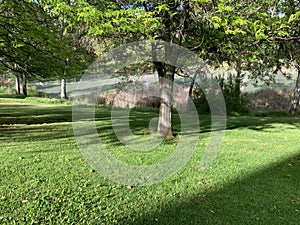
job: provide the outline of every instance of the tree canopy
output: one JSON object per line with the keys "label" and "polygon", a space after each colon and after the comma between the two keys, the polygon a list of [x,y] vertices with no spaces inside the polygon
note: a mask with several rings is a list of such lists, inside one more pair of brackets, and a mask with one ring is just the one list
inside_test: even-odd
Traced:
{"label": "tree canopy", "polygon": [[[62,21],[60,21],[58,15],[51,15],[40,1],[20,0],[3,0],[0,5],[0,56],[0,63],[9,70],[20,73],[24,73],[31,77],[40,78],[58,77],[62,76],[65,70],[69,70],[68,75],[73,74],[80,69],[80,63],[85,60],[83,56],[84,54],[71,35],[65,35],[62,38],[62,32],[66,32],[62,28]],[[65,62],[68,58],[69,63]]]}

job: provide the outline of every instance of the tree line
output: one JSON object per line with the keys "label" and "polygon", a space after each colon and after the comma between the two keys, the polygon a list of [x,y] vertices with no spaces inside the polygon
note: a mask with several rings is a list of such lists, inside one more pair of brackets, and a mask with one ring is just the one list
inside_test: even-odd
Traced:
{"label": "tree line", "polygon": [[[297,114],[300,96],[300,59],[299,55],[300,39],[300,3],[296,0],[260,0],[256,1],[244,0],[240,1],[234,0],[167,0],[161,1],[101,0],[1,0],[0,11],[0,61],[2,70],[8,70],[13,72],[16,78],[16,84],[20,78],[26,91],[26,78],[44,79],[49,78],[58,78],[62,80],[62,98],[65,98],[65,78],[79,76],[94,58],[106,50],[118,45],[139,40],[161,40],[174,43],[193,51],[212,66],[217,67],[225,63],[236,70],[238,83],[246,74],[253,80],[273,81],[276,74],[280,73],[288,76],[287,69],[297,69],[297,77],[290,112],[293,115]],[[161,102],[158,131],[162,136],[172,135],[172,94],[172,87],[164,82],[165,78],[172,81],[176,75],[182,75],[178,69],[171,65],[155,61],[152,66],[157,71],[161,92],[165,99]]]}

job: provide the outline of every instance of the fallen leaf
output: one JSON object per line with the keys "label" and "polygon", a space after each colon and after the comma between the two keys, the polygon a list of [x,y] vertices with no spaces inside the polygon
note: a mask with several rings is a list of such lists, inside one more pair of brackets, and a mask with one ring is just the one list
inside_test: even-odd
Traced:
{"label": "fallen leaf", "polygon": [[201,181],[198,181],[197,184],[200,185],[205,185],[205,183]]}
{"label": "fallen leaf", "polygon": [[28,199],[24,199],[23,201],[22,199],[22,203],[26,203],[30,201]]}
{"label": "fallen leaf", "polygon": [[215,211],[211,210],[209,211],[214,214],[215,214]]}

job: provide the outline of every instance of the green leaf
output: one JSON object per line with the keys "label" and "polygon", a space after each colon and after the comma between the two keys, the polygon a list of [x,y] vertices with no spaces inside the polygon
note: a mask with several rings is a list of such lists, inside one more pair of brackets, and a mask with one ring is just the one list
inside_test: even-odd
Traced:
{"label": "green leaf", "polygon": [[268,39],[267,35],[264,34],[264,31],[260,30],[258,30],[255,34],[256,39],[261,40],[267,40]]}
{"label": "green leaf", "polygon": [[296,13],[291,15],[288,21],[288,23],[291,23],[297,20],[300,20],[300,11],[296,12]]}
{"label": "green leaf", "polygon": [[232,21],[232,23],[233,26],[243,26],[249,24],[249,21],[245,19],[241,18],[238,18]]}
{"label": "green leaf", "polygon": [[229,12],[233,11],[233,8],[230,6],[226,6],[224,9],[224,10]]}
{"label": "green leaf", "polygon": [[230,34],[235,35],[240,34],[244,35],[247,33],[239,28],[236,29],[232,30],[233,29],[229,29],[225,31],[226,34]]}
{"label": "green leaf", "polygon": [[286,31],[280,30],[278,33],[279,36],[287,36],[290,34]]}
{"label": "green leaf", "polygon": [[221,18],[217,16],[213,16],[212,18],[211,16],[211,21],[215,29],[216,28],[217,29],[221,27],[222,21],[222,19]]}

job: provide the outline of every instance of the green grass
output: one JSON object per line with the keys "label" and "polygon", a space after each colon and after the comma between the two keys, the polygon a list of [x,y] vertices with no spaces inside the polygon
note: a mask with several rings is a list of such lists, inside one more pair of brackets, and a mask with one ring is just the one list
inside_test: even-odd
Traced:
{"label": "green grass", "polygon": [[[195,225],[208,224],[215,225],[220,224],[299,224],[300,212],[300,117],[273,116],[258,116],[228,117],[227,128],[222,148],[210,169],[200,172],[198,168],[209,136],[209,116],[200,116],[202,131],[199,141],[198,149],[185,168],[162,183],[144,187],[128,187],[111,182],[93,171],[81,156],[73,136],[71,106],[67,104],[54,103],[49,100],[0,98],[0,220],[0,224],[147,224],[169,224],[174,225],[191,224]],[[116,157],[133,164],[148,164],[170,154],[177,140],[165,141],[157,151],[141,153],[129,151],[117,141],[111,129],[109,108],[97,108],[97,128],[101,136],[106,138],[106,143]],[[157,115],[157,111],[134,110],[130,115],[132,119],[131,126],[136,134],[148,134],[144,124]],[[179,133],[179,118],[175,115],[175,129]]]}

